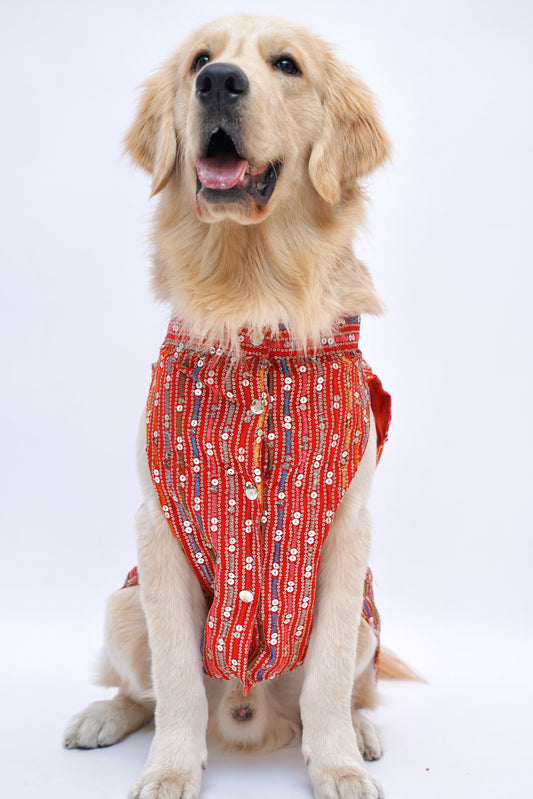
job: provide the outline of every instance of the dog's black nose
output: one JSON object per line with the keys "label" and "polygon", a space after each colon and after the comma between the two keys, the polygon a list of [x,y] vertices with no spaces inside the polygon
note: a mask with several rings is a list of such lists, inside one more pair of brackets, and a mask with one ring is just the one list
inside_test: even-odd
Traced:
{"label": "dog's black nose", "polygon": [[237,66],[226,63],[212,63],[202,68],[196,79],[196,93],[200,102],[205,106],[223,112],[232,108],[248,91],[249,83],[245,73]]}

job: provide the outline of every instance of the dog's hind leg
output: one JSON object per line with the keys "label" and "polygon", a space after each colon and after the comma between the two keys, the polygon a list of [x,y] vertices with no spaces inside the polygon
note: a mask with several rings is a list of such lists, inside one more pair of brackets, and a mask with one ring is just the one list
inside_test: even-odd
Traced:
{"label": "dog's hind leg", "polygon": [[65,732],[64,739],[66,748],[76,748],[89,749],[110,746],[146,724],[153,716],[153,708],[136,702],[126,695],[119,692],[113,699],[94,702],[83,711],[72,718]]}
{"label": "dog's hind leg", "polygon": [[153,693],[151,683],[151,660],[145,619],[140,600],[140,589],[136,586],[115,592],[108,601],[105,629],[105,643],[98,667],[97,684],[119,687],[119,692],[113,699],[94,702],[83,711],[72,718],[67,727],[64,738],[65,746],[69,748],[94,748],[112,745],[151,720],[154,710]]}
{"label": "dog's hind leg", "polygon": [[364,585],[370,547],[371,531],[370,517],[365,507],[375,466],[376,444],[375,428],[372,423],[370,439],[360,466],[337,512],[324,547],[319,577],[314,625],[304,665],[305,677],[300,702],[303,731],[302,748],[317,799],[377,799],[382,796],[378,783],[367,770],[358,746],[351,713],[352,695],[356,673],[356,659],[359,625],[356,620],[361,618]]}
{"label": "dog's hind leg", "polygon": [[352,696],[352,720],[357,740],[358,747],[364,759],[370,761],[378,759],[382,756],[382,746],[381,737],[373,721],[362,712],[362,708],[371,708],[375,706],[377,693],[374,666],[375,653],[378,642],[375,634],[366,621],[362,619],[360,623],[357,650],[356,673]]}

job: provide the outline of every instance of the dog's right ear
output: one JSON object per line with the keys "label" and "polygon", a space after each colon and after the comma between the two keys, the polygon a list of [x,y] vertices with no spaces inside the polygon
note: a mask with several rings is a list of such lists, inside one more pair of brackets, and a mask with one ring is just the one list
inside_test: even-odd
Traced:
{"label": "dog's right ear", "polygon": [[135,120],[124,138],[124,149],[132,158],[134,162],[152,174],[152,196],[161,191],[167,183],[176,165],[177,151],[177,133],[175,125],[174,110],[176,91],[176,72],[174,59],[168,62],[144,84]]}

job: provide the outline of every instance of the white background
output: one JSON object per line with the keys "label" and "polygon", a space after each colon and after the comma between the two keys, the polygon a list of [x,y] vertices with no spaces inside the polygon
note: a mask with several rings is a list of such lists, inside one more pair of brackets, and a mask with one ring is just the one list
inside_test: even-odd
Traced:
{"label": "white background", "polygon": [[[104,600],[136,561],[132,518],[141,499],[134,469],[135,432],[168,314],[148,293],[149,178],[121,158],[121,138],[133,115],[137,87],[192,28],[214,16],[235,11],[273,13],[302,22],[334,43],[376,93],[395,151],[393,162],[371,180],[368,224],[355,246],[369,266],[388,309],[385,317],[363,321],[361,349],[393,395],[393,425],[371,497],[376,536],[372,560],[385,641],[429,680],[427,685],[384,685],[385,704],[377,713],[385,734],[385,757],[370,768],[383,781],[388,799],[465,799],[530,795],[531,631],[531,448],[532,140],[532,4],[523,0],[451,0],[446,3],[387,0],[321,3],[112,0],[22,0],[4,7],[1,17],[1,190],[2,505],[3,722],[1,726],[2,792],[9,797],[123,797],[143,764],[151,734],[147,730],[104,752],[68,752],[61,750],[61,731],[69,715],[104,691],[89,687],[91,664],[100,642]],[[298,750],[249,759],[212,754],[204,785],[204,797],[277,796],[310,799],[310,789]]]}

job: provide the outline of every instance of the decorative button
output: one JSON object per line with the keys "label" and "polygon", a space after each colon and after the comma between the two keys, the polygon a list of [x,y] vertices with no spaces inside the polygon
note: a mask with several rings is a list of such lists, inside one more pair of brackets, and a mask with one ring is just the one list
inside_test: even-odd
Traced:
{"label": "decorative button", "polygon": [[249,604],[253,601],[254,597],[253,593],[251,591],[247,590],[243,590],[239,592],[239,597],[243,603]]}
{"label": "decorative button", "polygon": [[258,329],[252,331],[249,337],[251,344],[255,346],[258,346],[262,344],[264,340],[264,335],[262,331]]}
{"label": "decorative button", "polygon": [[258,415],[262,413],[264,409],[265,405],[264,400],[255,398],[257,399],[252,400],[251,405],[251,410],[253,414]]}
{"label": "decorative button", "polygon": [[248,499],[253,500],[257,499],[258,495],[258,489],[251,483],[247,483],[245,487],[245,493]]}

